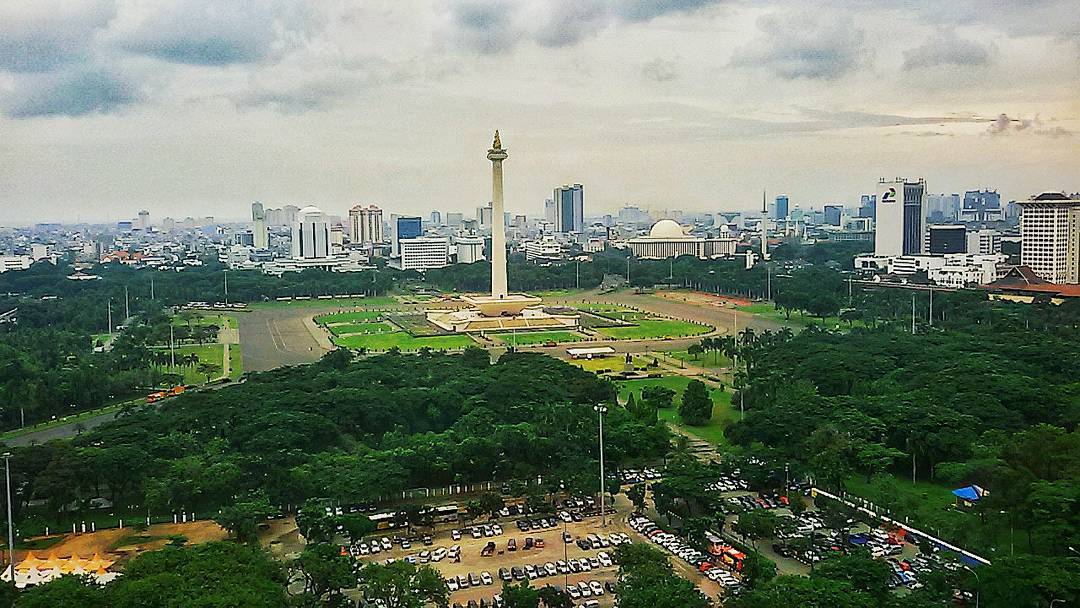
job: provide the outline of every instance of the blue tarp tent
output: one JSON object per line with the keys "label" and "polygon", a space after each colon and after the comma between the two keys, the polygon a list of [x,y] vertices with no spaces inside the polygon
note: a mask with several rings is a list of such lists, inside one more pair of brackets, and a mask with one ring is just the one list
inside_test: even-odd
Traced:
{"label": "blue tarp tent", "polygon": [[974,502],[979,500],[982,496],[982,490],[977,486],[973,485],[957,489],[952,492],[955,496],[961,499]]}

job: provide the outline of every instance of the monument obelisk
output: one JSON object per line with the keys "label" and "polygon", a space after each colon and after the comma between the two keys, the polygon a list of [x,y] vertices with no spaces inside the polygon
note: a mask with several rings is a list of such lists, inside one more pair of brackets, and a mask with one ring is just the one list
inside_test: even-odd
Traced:
{"label": "monument obelisk", "polygon": [[498,130],[496,130],[492,147],[487,153],[487,157],[492,163],[492,206],[491,297],[496,300],[505,298],[508,294],[504,210],[503,179],[502,163],[508,156],[507,151],[502,148]]}

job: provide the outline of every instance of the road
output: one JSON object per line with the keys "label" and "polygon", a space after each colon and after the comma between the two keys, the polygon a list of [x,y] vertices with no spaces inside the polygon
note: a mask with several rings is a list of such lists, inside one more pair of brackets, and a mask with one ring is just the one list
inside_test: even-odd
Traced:
{"label": "road", "polygon": [[64,439],[78,434],[79,429],[88,430],[114,420],[123,410],[116,410],[83,419],[79,421],[55,426],[38,431],[27,433],[7,440],[2,443],[8,447],[20,447],[37,444],[42,444],[54,439]]}
{"label": "road", "polygon": [[308,307],[292,307],[258,308],[238,316],[239,335],[242,346],[243,369],[247,372],[272,370],[278,367],[303,364],[315,361],[332,348],[327,341],[323,343],[311,329],[307,321],[314,315],[339,309],[329,303],[325,308],[316,306]]}

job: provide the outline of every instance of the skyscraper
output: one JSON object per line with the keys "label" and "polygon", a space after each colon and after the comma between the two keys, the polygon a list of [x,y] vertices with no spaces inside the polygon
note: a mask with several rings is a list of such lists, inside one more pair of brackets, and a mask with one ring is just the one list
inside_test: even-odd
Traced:
{"label": "skyscraper", "polygon": [[319,208],[312,206],[307,206],[297,212],[295,221],[292,226],[291,256],[296,259],[306,259],[327,258],[330,254],[330,230],[324,214]]}
{"label": "skyscraper", "polygon": [[437,227],[442,225],[442,216],[441,212],[437,210],[432,210],[430,217],[431,224]]}
{"label": "skyscraper", "polygon": [[1002,212],[999,193],[992,190],[965,191],[962,206],[960,210],[960,218],[965,221],[994,221],[1002,219]]}
{"label": "skyscraper", "polygon": [[561,233],[582,232],[584,228],[583,195],[583,184],[575,184],[555,188],[553,194],[553,200],[555,204],[555,231]]}
{"label": "skyscraper", "polygon": [[865,218],[876,219],[876,212],[877,195],[861,195],[860,204],[858,212],[859,216]]}
{"label": "skyscraper", "polygon": [[383,242],[383,219],[382,210],[374,205],[370,205],[366,208],[360,205],[354,205],[349,212],[348,234],[351,242],[363,245]]}
{"label": "skyscraper", "polygon": [[959,219],[961,200],[960,195],[956,193],[948,194],[929,195],[926,196],[926,218],[931,223],[938,223],[951,222]]}
{"label": "skyscraper", "polygon": [[392,256],[397,257],[401,256],[400,241],[404,239],[410,239],[419,237],[423,234],[422,223],[422,219],[417,216],[405,216],[391,215],[391,242]]}
{"label": "skyscraper", "polygon": [[254,201],[251,206],[253,226],[253,246],[257,249],[268,249],[268,236],[265,211],[263,206],[259,201]]}
{"label": "skyscraper", "polygon": [[553,224],[555,223],[556,211],[556,207],[554,199],[545,199],[544,204],[544,216],[545,220]]}
{"label": "skyscraper", "polygon": [[138,222],[137,226],[140,230],[145,231],[149,230],[150,226],[150,219],[148,210],[140,210],[138,213]]}
{"label": "skyscraper", "polygon": [[915,255],[922,253],[924,226],[923,202],[925,193],[925,180],[909,181],[902,178],[887,181],[880,179],[876,209],[875,254],[887,256]]}
{"label": "skyscraper", "polygon": [[839,205],[824,205],[824,223],[833,226],[841,226],[841,219],[843,212],[843,207]]}
{"label": "skyscraper", "polygon": [[1080,194],[1068,195],[1062,192],[1045,192],[1026,201],[1019,201],[1022,210],[1020,219],[1021,239],[1021,264],[1029,266],[1036,275],[1052,283],[1063,284],[1080,284]]}
{"label": "skyscraper", "polygon": [[775,198],[774,206],[775,204],[775,212],[774,219],[779,220],[786,220],[789,212],[789,197],[786,195],[780,195]]}

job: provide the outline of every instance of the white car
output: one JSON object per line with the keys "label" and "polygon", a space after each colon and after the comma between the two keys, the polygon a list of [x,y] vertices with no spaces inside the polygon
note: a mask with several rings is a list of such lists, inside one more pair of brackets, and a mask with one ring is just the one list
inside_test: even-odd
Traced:
{"label": "white car", "polygon": [[555,564],[551,562],[544,563],[544,568],[549,576],[555,576],[557,573],[557,569]]}
{"label": "white car", "polygon": [[484,571],[480,573],[480,578],[483,585],[493,585],[493,577],[488,571]]}
{"label": "white car", "polygon": [[605,552],[601,552],[597,554],[597,558],[603,567],[612,567],[613,563],[609,555]]}
{"label": "white car", "polygon": [[580,593],[582,597],[591,597],[592,593],[591,589],[587,583],[581,580],[578,584],[578,588]]}
{"label": "white car", "polygon": [[495,535],[502,535],[503,531],[500,525],[496,524],[495,524],[491,526],[491,528]]}
{"label": "white car", "polygon": [[604,594],[604,590],[602,585],[597,581],[592,581],[588,584],[594,596],[599,596]]}
{"label": "white car", "polygon": [[392,549],[392,544],[389,538],[383,537],[380,542],[383,550],[388,551]]}
{"label": "white car", "polygon": [[571,599],[577,600],[581,598],[581,593],[576,585],[572,584],[566,585],[566,591],[568,595],[570,595]]}
{"label": "white car", "polygon": [[453,529],[451,532],[451,536],[452,540],[457,541],[461,540],[461,533],[458,529]]}
{"label": "white car", "polygon": [[471,530],[471,534],[474,539],[481,539],[483,535],[482,531],[480,528],[474,527]]}
{"label": "white car", "polygon": [[446,580],[447,588],[452,592],[456,591],[460,588],[456,579],[452,577]]}

